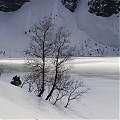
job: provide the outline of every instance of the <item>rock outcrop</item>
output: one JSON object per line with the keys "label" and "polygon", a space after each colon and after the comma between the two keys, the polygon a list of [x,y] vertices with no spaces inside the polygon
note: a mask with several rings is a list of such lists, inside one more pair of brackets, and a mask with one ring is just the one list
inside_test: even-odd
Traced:
{"label": "rock outcrop", "polygon": [[31,1],[29,0],[0,0],[0,11],[8,12],[12,12],[17,10],[21,8],[21,6],[27,2]]}

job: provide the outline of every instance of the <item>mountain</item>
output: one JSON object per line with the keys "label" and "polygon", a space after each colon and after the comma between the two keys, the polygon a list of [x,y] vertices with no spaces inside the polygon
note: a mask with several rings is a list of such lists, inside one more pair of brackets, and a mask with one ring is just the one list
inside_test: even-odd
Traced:
{"label": "mountain", "polygon": [[[70,31],[71,31],[72,35],[70,39],[72,44],[76,46],[77,50],[76,54],[79,56],[108,56],[119,55],[119,14],[115,15],[113,15],[110,17],[99,17],[88,12],[88,1],[90,0],[80,0],[75,11],[76,12],[71,12],[69,9],[65,8],[61,1],[59,0],[31,0],[31,1],[24,4],[19,10],[12,12],[6,12],[0,11],[0,51],[4,51],[6,52],[6,56],[4,57],[23,57],[21,51],[22,51],[28,46],[29,42],[29,35],[24,33],[30,29],[32,25],[38,21],[38,19],[41,19],[46,16],[50,16],[55,17],[55,21],[54,22],[59,26],[63,26]],[[87,46],[86,44],[87,41]]]}

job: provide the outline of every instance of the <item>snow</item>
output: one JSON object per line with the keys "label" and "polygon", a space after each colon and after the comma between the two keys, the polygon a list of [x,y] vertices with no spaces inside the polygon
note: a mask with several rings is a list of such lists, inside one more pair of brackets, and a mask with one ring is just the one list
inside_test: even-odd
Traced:
{"label": "snow", "polygon": [[[91,52],[93,56],[101,56],[101,53],[98,54],[95,50],[100,48],[102,52],[104,51],[103,56],[110,56],[115,55],[118,50],[120,39],[120,30],[119,32],[120,24],[120,15],[114,15],[108,18],[98,17],[89,13],[88,12],[87,0],[80,0],[79,4],[75,12],[71,13],[68,9],[63,6],[60,0],[31,0],[31,1],[22,6],[22,8],[15,12],[9,13],[0,12],[0,53],[5,51],[6,52],[5,56],[0,54],[0,65],[3,65],[5,71],[0,78],[0,119],[46,119],[62,119],[73,119],[77,118],[82,119],[118,119],[119,115],[119,58],[117,57],[84,57],[76,58],[66,64],[73,66],[71,72],[72,78],[77,79],[84,80],[89,87],[91,88],[90,93],[85,96],[79,101],[75,101],[71,103],[68,109],[66,109],[60,105],[54,106],[48,102],[44,101],[45,100],[39,98],[34,95],[29,93],[24,89],[11,85],[10,82],[13,76],[18,75],[23,76],[28,69],[24,67],[24,59],[22,59],[23,56],[21,52],[28,46],[29,40],[29,35],[24,32],[28,31],[35,22],[42,18],[46,16],[50,16],[55,17],[54,22],[59,26],[63,25],[67,29],[72,33],[71,39],[71,44],[76,46],[80,53],[84,54],[86,56]],[[85,42],[89,37],[90,39],[88,46],[89,47],[85,47]],[[84,51],[79,50],[82,45]],[[4,57],[13,57],[8,59],[4,59]],[[99,46],[94,46],[96,42]],[[115,44],[116,48],[113,48]]]}
{"label": "snow", "polygon": [[[91,88],[90,92],[86,95],[79,101],[73,101],[70,105],[68,109],[66,109],[59,105],[55,106],[54,106],[48,102],[47,102],[42,99],[40,99],[34,95],[29,93],[25,90],[14,86],[9,83],[14,75],[20,75],[22,78],[22,75],[25,74],[21,68],[18,72],[14,69],[12,69],[6,73],[3,74],[0,79],[0,118],[3,119],[33,119],[37,118],[37,119],[41,118],[52,119],[54,118],[59,119],[63,118],[66,119],[66,118],[73,119],[77,118],[82,119],[118,119],[119,115],[119,58],[117,57],[84,57],[80,58],[76,58],[66,64],[73,66],[71,73],[72,77],[76,79],[84,80],[87,85]],[[23,59],[19,60],[11,59],[11,61],[15,61],[8,64],[14,65],[15,63],[16,69],[18,65],[19,67],[18,60],[22,64]],[[9,67],[7,63],[6,66],[8,66]],[[9,63],[9,61],[6,62]]]}
{"label": "snow", "polygon": [[[32,95],[26,91],[20,88],[15,87],[6,82],[0,81],[0,109],[0,118],[13,119],[18,119],[39,118],[57,118],[55,117],[62,118],[67,118],[67,117],[64,113],[60,113],[56,107],[48,103],[41,99],[38,99],[36,96]],[[3,92],[4,91],[6,92]]]}
{"label": "snow", "polygon": [[[118,17],[116,17],[120,15],[113,15],[113,16],[109,18],[97,17],[93,15],[88,12],[87,1],[89,0],[80,0],[78,7],[74,13],[71,13],[68,9],[63,6],[60,0],[31,0],[31,2],[29,2],[22,6],[22,8],[15,12],[9,13],[0,12],[0,50],[4,51],[5,50],[7,54],[7,57],[22,57],[22,55],[21,51],[22,51],[28,46],[29,40],[29,35],[24,33],[26,32],[24,31],[28,31],[34,23],[38,21],[38,19],[40,19],[46,16],[50,16],[52,13],[52,17],[55,17],[55,21],[59,27],[61,25],[65,26],[72,34],[71,38],[72,45],[76,45],[76,46],[79,50],[79,45],[83,42],[89,38],[90,38],[98,42],[98,44],[103,43],[106,45],[117,45],[118,47],[119,38],[118,40],[119,32],[118,34],[119,28]],[[104,54],[107,55],[113,55],[112,51],[109,54]],[[110,51],[111,51],[111,48],[107,48],[109,52]],[[84,48],[88,50],[91,48]],[[93,46],[93,44],[90,45]],[[102,47],[105,48],[105,47],[106,46]]]}
{"label": "snow", "polygon": [[78,27],[81,31],[84,31],[91,37],[95,40],[108,45],[118,45],[119,43],[118,33],[119,29],[119,24],[118,19],[119,21],[119,15],[114,15],[110,17],[106,18],[108,17],[98,17],[95,15],[89,13],[88,11],[89,9],[87,4],[89,0],[81,0],[77,10],[75,14],[76,14],[76,19]]}

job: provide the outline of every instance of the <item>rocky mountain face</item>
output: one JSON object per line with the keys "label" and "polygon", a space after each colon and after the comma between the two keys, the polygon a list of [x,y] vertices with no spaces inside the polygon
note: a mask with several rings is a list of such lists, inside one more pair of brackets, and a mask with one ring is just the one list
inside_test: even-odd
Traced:
{"label": "rocky mountain face", "polygon": [[109,17],[114,14],[118,14],[120,11],[120,1],[118,0],[90,0],[88,3],[89,8],[89,12],[93,14],[96,14],[97,16],[108,17]]}
{"label": "rocky mountain face", "polygon": [[[120,1],[118,0],[113,0],[115,1],[111,0],[90,0],[88,3],[89,8],[89,12],[91,13],[95,13],[97,16],[108,17],[114,14],[115,14],[119,13],[120,9]],[[8,12],[12,12],[18,10],[20,7],[21,9],[21,6],[27,2],[30,2],[30,0],[0,0],[0,11]],[[61,0],[62,4],[68,9],[72,12],[75,12],[75,8],[76,9],[78,4],[80,0]]]}
{"label": "rocky mountain face", "polygon": [[[97,16],[108,17],[109,17],[114,14],[118,14],[120,11],[120,1],[118,0],[89,0],[88,4],[89,8],[89,12],[93,14],[93,13],[97,15]],[[80,0],[61,0],[62,4],[72,12],[75,12],[75,8],[76,9],[78,4]]]}
{"label": "rocky mountain face", "polygon": [[0,11],[8,12],[12,12],[18,10],[20,7],[21,9],[21,6],[27,2],[31,1],[29,0],[0,0]]}
{"label": "rocky mountain face", "polygon": [[61,0],[62,4],[72,12],[74,12],[77,7],[78,0]]}
{"label": "rocky mountain face", "polygon": [[[29,33],[30,28],[35,24],[33,23],[37,23],[39,19],[43,19],[46,16],[51,16],[55,19],[52,21],[56,23],[55,24],[59,26],[63,26],[72,33],[70,39],[71,45],[76,47],[76,56],[117,56],[120,54],[119,35],[119,12],[116,16],[114,12],[114,14],[108,17],[104,17],[103,15],[105,14],[106,16],[106,10],[104,13],[105,8],[106,3],[102,2],[101,1],[101,5],[99,4],[91,4],[99,0],[0,0],[0,56],[1,58],[10,57],[14,58],[15,57],[23,57],[22,51],[27,47],[30,40]],[[96,14],[96,11],[99,12],[99,10],[97,9],[91,14],[89,10],[94,8],[100,8],[103,10],[102,15],[98,17]],[[110,7],[111,10],[115,8],[114,6]],[[119,4],[119,0],[114,0],[118,2],[117,6]],[[107,1],[105,0],[100,0],[103,1]],[[10,43],[12,44],[7,44]]]}

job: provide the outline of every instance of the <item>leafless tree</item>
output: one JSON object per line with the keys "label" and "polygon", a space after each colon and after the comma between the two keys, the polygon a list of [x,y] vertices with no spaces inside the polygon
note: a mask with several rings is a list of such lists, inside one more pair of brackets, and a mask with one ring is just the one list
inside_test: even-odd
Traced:
{"label": "leafless tree", "polygon": [[32,67],[32,73],[31,78],[32,76],[31,80],[34,76],[34,79],[39,81],[39,85],[41,85],[40,87],[40,91],[38,95],[38,97],[42,97],[40,96],[44,93],[45,85],[45,80],[47,79],[47,75],[49,67],[46,65],[47,61],[47,59],[46,58],[50,56],[52,51],[52,45],[53,37],[52,39],[53,33],[53,28],[54,26],[52,22],[52,18],[46,18],[46,17],[42,20],[41,20],[31,28],[30,32],[31,34],[31,42],[29,47],[23,52],[27,55],[34,58],[40,58],[33,61],[34,62],[29,61],[29,65],[33,66]]}
{"label": "leafless tree", "polygon": [[[62,70],[62,74],[59,74],[58,77],[59,77],[57,81],[53,92],[52,95],[51,94],[53,100],[52,101],[54,106],[58,101],[61,101],[63,97],[65,97],[67,94],[67,90],[68,92],[70,78],[71,78],[68,72],[69,72],[67,68],[66,70]],[[51,89],[53,87],[52,85]]]}
{"label": "leafless tree", "polygon": [[57,102],[62,100],[62,98],[67,96],[67,92],[69,88],[69,80],[70,76],[69,78],[65,78],[59,81],[60,82],[56,84],[55,97],[55,99],[53,104],[54,106]]}
{"label": "leafless tree", "polygon": [[32,91],[36,89],[34,87],[35,83],[33,75],[32,77],[33,74],[31,72],[30,74],[24,75],[22,81],[21,88],[25,85],[27,84],[28,86],[28,92],[34,92]]}
{"label": "leafless tree", "polygon": [[63,80],[61,84],[58,84],[62,86],[60,87],[58,87],[55,91],[54,100],[53,105],[54,105],[59,101],[61,101],[61,103],[63,98],[65,99],[63,100],[64,104],[66,100],[66,104],[65,107],[66,109],[71,102],[71,101],[75,100],[73,101],[81,99],[84,95],[88,93],[90,89],[90,87],[87,87],[84,81],[80,80],[74,80],[66,79],[68,80]]}
{"label": "leafless tree", "polygon": [[82,80],[78,81],[80,80],[74,80],[70,82],[69,87],[67,92],[66,90],[67,94],[67,102],[65,106],[65,108],[67,108],[71,101],[74,100],[79,100],[84,94],[89,93],[87,92],[91,89],[85,85],[84,81],[80,81]]}
{"label": "leafless tree", "polygon": [[52,18],[45,18],[41,21],[39,21],[39,23],[34,25],[30,31],[31,35],[31,41],[30,46],[23,52],[27,55],[33,58],[28,59],[27,65],[29,65],[31,69],[30,74],[26,76],[22,86],[27,83],[29,87],[29,92],[33,92],[31,91],[37,92],[39,98],[40,97],[45,94],[43,93],[47,91],[48,91],[48,93],[45,99],[46,100],[51,100],[52,97],[54,100],[53,104],[55,104],[59,101],[62,100],[63,97],[67,97],[67,103],[65,107],[67,107],[72,100],[75,100],[80,98],[83,94],[87,93],[88,89],[82,89],[84,88],[83,83],[85,82],[78,82],[74,80],[70,80],[71,76],[70,78],[69,72],[70,68],[66,66],[66,62],[69,61],[74,54],[74,48],[70,46],[69,36],[70,38],[71,33],[68,31],[64,29],[66,28],[62,27],[55,27],[55,26],[52,22]]}
{"label": "leafless tree", "polygon": [[67,69],[64,70],[63,67],[65,63],[65,62],[69,60],[73,54],[73,49],[74,48],[70,47],[70,43],[68,39],[70,35],[70,33],[63,28],[65,27],[59,27],[57,31],[56,30],[55,39],[53,45],[53,51],[54,49],[53,58],[54,56],[53,61],[53,65],[54,69],[53,76],[54,74],[53,80],[53,84],[51,89],[48,95],[45,100],[48,100],[51,96],[53,92],[56,88],[57,87],[57,83],[63,79],[64,74]]}

